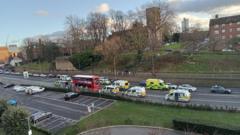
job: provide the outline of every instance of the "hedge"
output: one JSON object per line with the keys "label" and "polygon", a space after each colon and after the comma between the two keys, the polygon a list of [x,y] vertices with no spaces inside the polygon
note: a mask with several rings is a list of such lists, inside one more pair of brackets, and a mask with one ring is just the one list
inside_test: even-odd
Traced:
{"label": "hedge", "polygon": [[202,121],[198,120],[182,119],[174,119],[173,122],[174,129],[179,130],[181,130],[187,132],[192,132],[204,134],[213,135],[240,135],[240,129],[239,125],[236,127],[228,125],[223,125],[219,123],[207,122]]}
{"label": "hedge", "polygon": [[69,89],[62,88],[50,87],[45,87],[45,90],[48,91],[61,92],[66,93],[72,91]]}
{"label": "hedge", "polygon": [[189,104],[172,103],[168,104],[170,103],[167,104],[163,102],[153,102],[148,100],[135,98],[131,98],[119,95],[113,95],[105,94],[95,93],[85,92],[81,92],[82,95],[97,97],[100,97],[108,99],[124,101],[137,103],[142,104],[147,104],[159,106],[167,106],[171,107],[180,108],[184,107],[189,109],[198,110],[215,111],[232,112],[240,112],[236,109],[238,108],[226,107],[212,107],[208,105]]}

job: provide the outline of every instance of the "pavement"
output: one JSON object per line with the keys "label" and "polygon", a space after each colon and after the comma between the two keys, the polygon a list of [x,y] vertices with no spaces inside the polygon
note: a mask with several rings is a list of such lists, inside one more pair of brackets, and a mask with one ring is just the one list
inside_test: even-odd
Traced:
{"label": "pavement", "polygon": [[[159,127],[155,127],[139,126],[129,126],[125,125],[123,126],[114,126],[106,127],[95,129],[94,129],[80,133],[79,135],[186,135],[186,134],[180,131],[178,131],[171,129],[163,128]],[[191,135],[195,135],[193,134],[191,133]]]}
{"label": "pavement", "polygon": [[[77,122],[81,119],[90,115],[111,105],[114,101],[112,100],[93,97],[90,97],[81,95],[73,100],[68,101],[64,101],[63,97],[64,95],[63,93],[53,92],[43,92],[38,94],[32,95],[28,95],[23,92],[17,92],[10,88],[4,89],[0,84],[0,99],[6,99],[4,100],[12,99],[16,99],[19,105],[27,109],[30,113],[31,114],[37,112],[52,112],[53,116],[40,122],[36,124],[36,126],[44,129],[49,131],[53,133],[55,133],[61,129],[62,128],[68,126]],[[90,113],[87,107],[91,105],[94,104],[94,108],[91,109]]]}

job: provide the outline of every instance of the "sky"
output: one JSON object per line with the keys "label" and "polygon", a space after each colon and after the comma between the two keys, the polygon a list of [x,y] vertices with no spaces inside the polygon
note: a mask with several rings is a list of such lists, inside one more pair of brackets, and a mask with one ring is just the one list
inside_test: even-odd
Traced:
{"label": "sky", "polygon": [[[107,13],[110,9],[119,10],[126,12],[130,10],[134,10],[144,4],[152,0],[0,0],[0,46],[6,44],[19,43],[23,39],[27,37],[31,37],[39,35],[51,34],[57,31],[63,31],[65,28],[65,20],[66,16],[71,15],[76,15],[80,17],[86,17],[88,13],[93,12]],[[240,14],[240,0],[159,0],[169,3],[170,7],[176,14],[176,21],[179,25],[183,17],[189,18],[191,26],[197,23],[200,23],[202,27],[206,29],[208,28],[209,20],[211,18],[216,14],[223,16],[233,15]]]}

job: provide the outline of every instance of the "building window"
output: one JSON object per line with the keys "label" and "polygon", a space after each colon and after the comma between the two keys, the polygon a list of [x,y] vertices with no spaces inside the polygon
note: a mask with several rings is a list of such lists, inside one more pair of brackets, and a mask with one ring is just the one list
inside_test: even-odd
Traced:
{"label": "building window", "polygon": [[240,34],[238,34],[237,37],[240,37]]}
{"label": "building window", "polygon": [[214,25],[214,28],[219,28],[219,25]]}
{"label": "building window", "polygon": [[237,31],[240,31],[240,28],[237,28]]}
{"label": "building window", "polygon": [[236,23],[239,24],[240,24],[240,20],[239,22]]}
{"label": "building window", "polygon": [[229,39],[232,39],[232,35],[228,36],[231,38]]}
{"label": "building window", "polygon": [[230,32],[232,32],[232,29],[229,29]]}
{"label": "building window", "polygon": [[229,23],[230,27],[232,24],[233,23]]}
{"label": "building window", "polygon": [[225,29],[224,30],[223,28],[222,33],[225,33]]}
{"label": "building window", "polygon": [[226,24],[222,24],[222,27],[226,26],[224,25]]}
{"label": "building window", "polygon": [[225,36],[222,36],[222,39],[225,39]]}
{"label": "building window", "polygon": [[217,30],[214,31],[215,34],[219,34],[219,31]]}

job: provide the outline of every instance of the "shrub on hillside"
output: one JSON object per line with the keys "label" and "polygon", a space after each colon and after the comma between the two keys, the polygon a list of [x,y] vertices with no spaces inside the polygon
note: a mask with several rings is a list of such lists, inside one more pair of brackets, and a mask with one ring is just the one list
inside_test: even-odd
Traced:
{"label": "shrub on hillside", "polygon": [[92,51],[86,51],[82,53],[78,53],[74,54],[70,57],[70,60],[76,68],[80,69],[84,69],[85,68],[93,65],[99,62],[102,58],[102,56],[98,54],[94,54]]}

